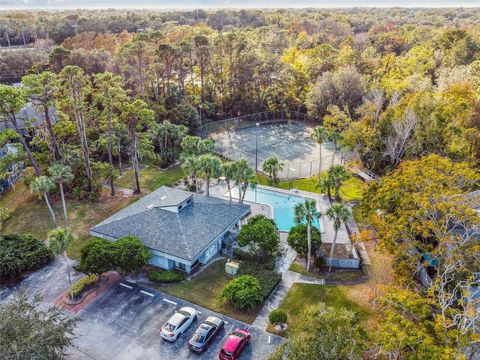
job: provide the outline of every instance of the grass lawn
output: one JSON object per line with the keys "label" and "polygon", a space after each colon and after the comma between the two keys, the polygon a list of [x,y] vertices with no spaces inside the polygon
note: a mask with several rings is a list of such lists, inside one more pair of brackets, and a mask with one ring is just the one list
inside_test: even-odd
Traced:
{"label": "grass lawn", "polygon": [[[73,257],[78,257],[80,247],[85,241],[89,239],[89,229],[93,226],[132,202],[132,198],[123,198],[120,193],[112,199],[109,195],[109,191],[104,189],[101,199],[95,202],[91,201],[68,200],[67,204],[70,223],[73,233],[77,235],[77,239],[73,244],[68,254]],[[11,216],[4,224],[2,232],[7,232],[30,233],[44,240],[49,232],[54,226],[50,214],[44,200],[40,200],[34,195],[29,195],[28,201],[21,204],[13,211]],[[60,199],[55,199],[54,204],[54,209],[58,224],[63,226],[63,214]]]}
{"label": "grass lawn", "polygon": [[[281,303],[280,308],[287,312],[288,320],[288,328],[285,335],[295,334],[298,330],[299,324],[299,316],[303,309],[308,306],[314,304],[324,301],[326,305],[336,308],[346,308],[357,313],[360,321],[364,321],[368,319],[371,313],[370,308],[362,306],[348,298],[347,291],[348,287],[342,286],[324,286],[313,284],[308,284],[294,283],[283,302]],[[273,326],[269,325],[268,330],[273,331]]]}
{"label": "grass lawn", "polygon": [[24,202],[28,199],[30,195],[30,191],[26,187],[23,181],[21,180],[15,184],[15,187],[5,190],[0,196],[0,207],[5,207],[12,211],[19,205]]}
{"label": "grass lawn", "polygon": [[293,262],[289,268],[290,271],[296,272],[305,275],[336,281],[353,281],[358,279],[363,276],[363,272],[359,270],[343,270],[331,272],[330,274],[326,273],[317,273],[307,272],[304,265],[299,263]]}
{"label": "grass lawn", "polygon": [[[153,165],[149,165],[140,170],[140,185],[142,189],[146,189],[150,192],[164,185],[171,186],[175,184],[175,182],[184,177],[184,172],[181,166],[174,166],[168,169],[163,170]],[[134,173],[133,169],[128,169],[116,182],[117,186],[132,189],[134,188]]]}
{"label": "grass lawn", "polygon": [[192,279],[177,284],[165,285],[154,285],[160,290],[212,310],[242,321],[248,323],[252,323],[261,307],[258,308],[251,312],[238,310],[233,307],[218,300],[217,297],[222,289],[232,278],[225,274],[225,261],[219,260],[209,265],[201,274]]}
{"label": "grass lawn", "polygon": [[[262,174],[257,174],[256,178],[256,182],[261,185],[274,186],[283,189],[295,188],[301,190],[316,193],[320,193],[319,189],[316,187],[317,181],[317,177],[313,177],[304,179],[300,179],[289,181],[288,180],[280,181],[276,184],[272,185],[270,179],[266,176]],[[340,195],[343,201],[346,202],[356,200],[360,201],[367,186],[362,180],[357,177],[353,176],[344,183],[340,189]]]}

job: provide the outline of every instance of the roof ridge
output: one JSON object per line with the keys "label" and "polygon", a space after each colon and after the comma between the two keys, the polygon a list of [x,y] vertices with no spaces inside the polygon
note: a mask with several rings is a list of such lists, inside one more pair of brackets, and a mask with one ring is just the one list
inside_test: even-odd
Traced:
{"label": "roof ridge", "polygon": [[181,231],[182,238],[184,245],[184,249],[185,247],[188,258],[191,258],[192,256],[190,251],[188,251],[189,249],[187,245],[186,237],[185,232],[182,226],[180,219],[180,213],[177,213],[176,215],[176,219],[179,227]]}

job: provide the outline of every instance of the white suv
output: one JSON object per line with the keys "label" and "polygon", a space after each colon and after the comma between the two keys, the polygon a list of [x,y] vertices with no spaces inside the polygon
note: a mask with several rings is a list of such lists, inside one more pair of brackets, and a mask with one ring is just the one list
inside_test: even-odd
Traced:
{"label": "white suv", "polygon": [[174,313],[170,318],[163,326],[161,330],[161,337],[166,340],[172,342],[176,340],[193,322],[196,318],[198,314],[197,310],[191,307],[184,307]]}

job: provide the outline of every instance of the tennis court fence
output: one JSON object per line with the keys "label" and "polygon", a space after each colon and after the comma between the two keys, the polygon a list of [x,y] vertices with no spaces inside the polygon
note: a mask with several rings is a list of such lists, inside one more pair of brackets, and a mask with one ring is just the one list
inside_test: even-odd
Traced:
{"label": "tennis court fence", "polygon": [[[343,152],[340,148],[334,149],[332,144],[323,144],[322,159],[316,158],[302,161],[294,160],[295,156],[292,154],[299,150],[288,146],[281,149],[275,149],[275,143],[258,143],[258,146],[234,146],[231,141],[221,141],[215,134],[230,133],[236,130],[252,128],[257,124],[264,125],[289,122],[302,124],[305,126],[315,126],[320,123],[312,119],[306,114],[295,111],[279,111],[277,112],[265,111],[257,113],[221,120],[204,124],[199,130],[199,135],[203,138],[216,138],[215,151],[225,157],[233,161],[241,159],[246,159],[251,167],[261,172],[261,165],[264,160],[273,154],[278,157],[283,164],[283,169],[279,171],[278,176],[281,180],[288,180],[312,177],[334,165],[343,164],[349,159],[350,154]],[[306,141],[299,137],[299,142]],[[297,159],[304,156],[300,153]],[[255,144],[254,139],[251,144]],[[244,141],[243,145],[247,145]]]}
{"label": "tennis court fence", "polygon": [[228,119],[211,122],[203,124],[198,130],[198,135],[205,139],[211,134],[230,130],[235,128],[237,129],[256,125],[256,123],[263,124],[271,122],[284,121],[293,121],[302,123],[308,125],[317,125],[320,123],[314,119],[309,118],[307,114],[296,111],[279,111],[275,112],[269,111],[265,111],[252,114],[245,115],[237,117],[233,117]]}

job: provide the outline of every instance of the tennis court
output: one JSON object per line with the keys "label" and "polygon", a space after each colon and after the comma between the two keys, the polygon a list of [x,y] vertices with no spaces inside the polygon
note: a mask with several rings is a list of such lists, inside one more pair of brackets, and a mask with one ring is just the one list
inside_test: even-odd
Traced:
{"label": "tennis court", "polygon": [[[279,120],[257,124],[253,123],[239,127],[230,127],[220,132],[208,134],[215,142],[216,151],[231,160],[246,159],[252,167],[255,167],[257,153],[258,170],[261,170],[261,165],[264,160],[272,156],[278,157],[284,164],[284,168],[278,175],[282,179],[310,177],[318,173],[320,169],[319,159],[320,151],[319,146],[311,137],[312,128],[301,122],[286,120]],[[333,159],[333,145],[325,142],[322,146],[321,170],[324,170],[332,165],[332,161],[339,165],[342,161],[340,152],[337,151]]]}

